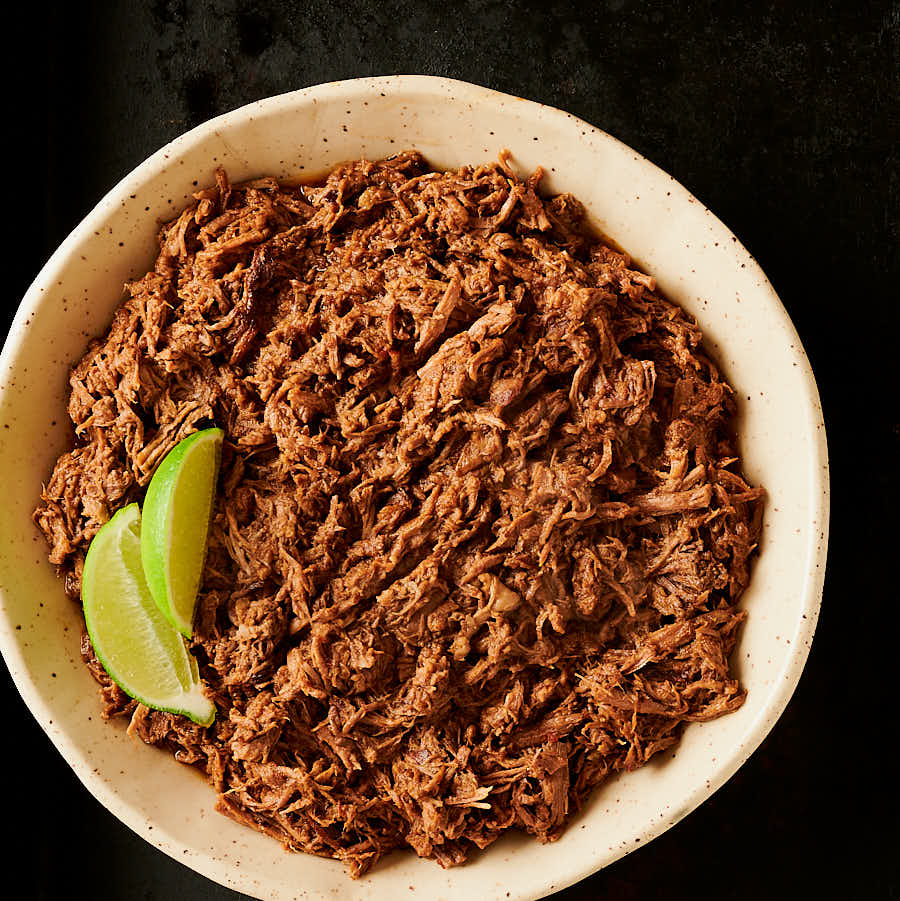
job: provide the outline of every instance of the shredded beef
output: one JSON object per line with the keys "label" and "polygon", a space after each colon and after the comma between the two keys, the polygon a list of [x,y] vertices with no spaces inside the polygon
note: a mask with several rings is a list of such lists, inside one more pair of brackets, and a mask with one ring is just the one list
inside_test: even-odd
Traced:
{"label": "shredded beef", "polygon": [[496,164],[439,173],[412,151],[380,162],[342,164],[317,185],[283,185],[270,178],[232,185],[224,174],[160,234],[160,252],[153,270],[131,284],[106,336],[92,342],[70,379],[74,445],[56,464],[34,517],[74,598],[89,540],[118,507],[141,498],[155,467],[180,438],[215,423],[227,437],[192,645],[218,717],[210,728],[138,705],[111,683],[85,640],[82,655],[101,687],[106,716],[129,715],[131,733],[204,770],[218,793],[218,810],[296,849],[341,859],[358,876],[393,848],[406,847],[450,867],[513,827],[553,841],[596,786],[615,771],[634,769],[676,742],[683,724],[733,712],[745,697],[727,662],[745,614],[737,608],[760,531],[763,492],[742,479],[733,432],[734,396],[701,346],[700,328],[623,255],[590,235],[575,197],[538,195],[541,172],[520,181],[504,154]]}

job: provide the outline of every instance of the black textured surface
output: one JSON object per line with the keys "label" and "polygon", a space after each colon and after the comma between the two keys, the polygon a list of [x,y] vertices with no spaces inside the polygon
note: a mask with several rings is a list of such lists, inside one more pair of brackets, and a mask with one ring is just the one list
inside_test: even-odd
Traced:
{"label": "black textured surface", "polygon": [[[900,455],[894,311],[898,303],[898,72],[900,5],[890,2],[667,2],[544,3],[309,0],[276,4],[160,2],[33,5],[5,28],[7,224],[17,235],[5,242],[3,328],[48,255],[108,188],[165,141],[211,116],[274,93],[346,77],[409,72],[454,76],[564,108],[611,132],[674,175],[718,214],[758,258],[789,310],[811,357],[825,407],[833,471],[832,531],[823,613],[810,660],[792,703],[759,751],[715,797],[665,835],[557,898],[564,899],[900,898],[897,862],[897,749],[891,737],[897,694],[881,686],[895,667],[897,585],[890,581],[896,555],[897,465]],[[28,713],[4,670],[0,682],[6,736],[1,745],[5,807],[16,834],[4,843],[6,862],[28,878],[18,897],[50,899],[69,895],[75,883],[106,899],[239,899],[142,842],[114,819],[83,789]]]}

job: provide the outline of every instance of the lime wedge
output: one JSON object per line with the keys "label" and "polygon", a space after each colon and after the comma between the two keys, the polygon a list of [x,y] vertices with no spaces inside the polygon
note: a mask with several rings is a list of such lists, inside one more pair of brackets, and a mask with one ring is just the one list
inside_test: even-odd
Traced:
{"label": "lime wedge", "polygon": [[184,715],[202,725],[212,724],[216,708],[202,692],[196,660],[188,651],[183,638],[167,621],[155,603],[144,578],[141,557],[141,515],[137,503],[121,508],[98,532],[88,550],[82,574],[82,597],[85,621],[94,651],[109,675],[127,694],[149,707]]}
{"label": "lime wedge", "polygon": [[195,433],[179,442],[162,461],[150,481],[143,506],[143,523],[141,547],[144,573],[153,598],[169,622],[186,637],[191,637],[195,606],[205,559],[210,521],[224,433],[221,429],[213,428]]}

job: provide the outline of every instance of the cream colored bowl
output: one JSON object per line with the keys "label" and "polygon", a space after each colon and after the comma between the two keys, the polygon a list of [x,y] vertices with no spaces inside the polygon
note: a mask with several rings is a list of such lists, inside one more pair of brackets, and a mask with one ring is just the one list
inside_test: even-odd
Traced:
{"label": "cream colored bowl", "polygon": [[[37,720],[88,789],[115,815],[149,842],[211,879],[263,899],[324,898],[393,899],[415,887],[415,898],[534,899],[579,880],[651,839],[684,817],[730,777],[769,732],[795,688],[807,655],[821,598],[828,521],[828,479],[825,434],[814,378],[794,327],[760,267],[721,222],[672,178],[610,136],[563,112],[469,84],[433,77],[395,76],[324,84],[251,104],[196,128],[154,154],[115,187],[56,250],[23,299],[0,359],[0,470],[4,475],[4,501],[0,508],[0,644],[15,683]],[[362,156],[376,159],[415,146],[438,168],[488,161],[506,147],[523,174],[540,164],[547,170],[546,191],[571,191],[585,203],[596,225],[656,277],[662,290],[696,316],[740,399],[742,448],[746,472],[769,491],[762,550],[744,601],[750,616],[735,653],[737,669],[750,694],[740,711],[708,724],[690,726],[676,752],[601,787],[558,842],[543,846],[523,835],[509,835],[462,867],[446,871],[407,852],[393,854],[359,883],[351,883],[337,862],[284,852],[278,843],[213,813],[214,793],[199,774],[164,753],[128,739],[122,725],[102,722],[95,685],[79,659],[80,616],[45,558],[45,546],[29,520],[42,484],[69,438],[65,408],[68,369],[83,353],[87,339],[106,330],[126,279],[144,273],[155,257],[156,226],[184,206],[195,186],[212,183],[214,167],[224,164],[233,180],[264,174],[287,176],[319,173],[337,162]]]}

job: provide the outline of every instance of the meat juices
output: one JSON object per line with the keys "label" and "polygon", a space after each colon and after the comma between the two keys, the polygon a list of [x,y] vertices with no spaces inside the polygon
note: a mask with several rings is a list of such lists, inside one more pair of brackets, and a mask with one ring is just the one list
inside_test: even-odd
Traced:
{"label": "meat juices", "polygon": [[130,717],[130,732],[208,773],[221,811],[300,850],[341,859],[357,877],[393,848],[406,847],[450,867],[513,827],[552,841],[595,786],[616,771],[633,769],[677,742],[683,724],[728,714],[745,700],[727,662],[745,614],[737,609],[760,532],[763,492],[743,480],[733,434],[734,394],[700,346],[701,332],[691,317],[656,293],[654,280],[584,231],[582,206],[571,195],[539,196],[540,171],[522,182],[503,155],[497,164],[435,173],[416,152],[341,165],[317,186],[281,186],[271,177],[232,186],[224,173],[162,232],[155,269],[131,284],[106,336],[93,342],[70,376],[74,448],[59,458],[34,517],[74,598],[89,540],[119,506],[140,499],[157,463],[181,438],[214,423],[226,430],[225,452],[193,640],[202,678],[219,711],[212,728],[138,705],[111,683],[84,637],[83,658],[100,684],[106,717]]}

